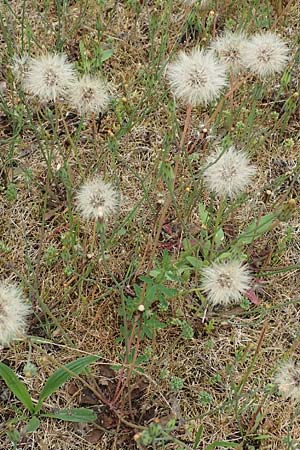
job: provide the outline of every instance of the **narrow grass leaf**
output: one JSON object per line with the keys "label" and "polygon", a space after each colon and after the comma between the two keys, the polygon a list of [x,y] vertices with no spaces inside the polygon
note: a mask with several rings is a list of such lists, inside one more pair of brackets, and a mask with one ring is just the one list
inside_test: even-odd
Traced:
{"label": "narrow grass leaf", "polygon": [[12,369],[11,369],[6,365],[0,361],[0,375],[2,379],[3,379],[7,386],[11,391],[23,404],[30,412],[34,412],[34,406],[32,400],[28,391],[26,387],[18,378]]}
{"label": "narrow grass leaf", "polygon": [[69,409],[63,409],[58,411],[54,413],[45,414],[41,414],[41,417],[45,417],[58,419],[66,421],[75,422],[92,422],[96,420],[97,418],[96,414],[93,411],[86,408],[71,408]]}
{"label": "narrow grass leaf", "polygon": [[91,355],[91,356],[82,357],[72,362],[57,370],[49,377],[44,386],[40,394],[38,403],[35,410],[37,413],[41,408],[42,402],[53,393],[67,381],[75,375],[77,375],[84,371],[85,368],[91,364],[99,359],[99,357]]}
{"label": "narrow grass leaf", "polygon": [[197,431],[194,444],[193,449],[193,450],[197,450],[199,444],[203,433],[203,426],[202,423],[199,427],[198,431]]}
{"label": "narrow grass leaf", "polygon": [[261,217],[260,219],[256,219],[252,221],[245,231],[241,233],[237,240],[237,243],[247,244],[251,244],[255,240],[267,232],[271,230],[276,220],[278,220],[275,213],[271,213]]}

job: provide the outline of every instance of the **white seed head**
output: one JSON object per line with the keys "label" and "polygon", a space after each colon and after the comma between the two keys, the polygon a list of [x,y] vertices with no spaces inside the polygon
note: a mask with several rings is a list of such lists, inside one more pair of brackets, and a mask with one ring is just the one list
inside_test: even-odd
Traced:
{"label": "white seed head", "polygon": [[237,261],[228,261],[230,262],[214,263],[209,267],[204,268],[202,272],[202,290],[206,293],[208,301],[213,305],[227,305],[231,303],[239,303],[243,294],[249,290],[251,286],[251,277],[246,266],[241,265],[241,263]]}
{"label": "white seed head", "polygon": [[24,79],[24,89],[30,94],[37,97],[42,101],[55,101],[56,99],[64,96],[68,88],[75,80],[75,72],[72,64],[68,62],[65,54],[46,54],[35,58],[31,58],[29,62],[28,70]]}
{"label": "white seed head", "polygon": [[247,40],[247,39],[244,33],[237,32],[235,33],[227,31],[222,35],[216,38],[211,44],[211,49],[220,61],[226,66],[229,71],[233,73],[237,73],[242,70],[243,66],[242,56],[243,52],[243,48]]}
{"label": "white seed head", "polygon": [[80,79],[75,82],[69,89],[69,100],[70,104],[80,112],[80,114],[92,113],[98,113],[103,112],[106,110],[109,103],[109,95],[107,87],[105,83],[99,78],[92,77],[87,74]]}
{"label": "white seed head", "polygon": [[267,32],[256,34],[249,39],[242,48],[242,56],[243,64],[251,71],[263,79],[273,74],[282,72],[287,64],[289,51],[288,47],[285,43],[279,36],[272,32]]}
{"label": "white seed head", "polygon": [[11,69],[15,79],[18,82],[23,82],[26,76],[31,58],[27,54],[21,55],[23,56],[14,55],[12,59]]}
{"label": "white seed head", "polygon": [[105,220],[116,212],[119,204],[119,194],[110,183],[105,183],[100,176],[95,176],[95,177],[85,182],[80,188],[76,196],[77,202],[77,208],[84,219],[92,219]]}
{"label": "white seed head", "polygon": [[27,318],[30,312],[30,307],[20,289],[14,285],[4,282],[0,282],[0,345],[6,346],[10,344],[12,340],[22,335],[25,330],[27,322]]}
{"label": "white seed head", "polygon": [[255,166],[251,165],[247,156],[244,152],[236,150],[234,147],[230,147],[225,153],[222,149],[218,149],[215,153],[209,156],[206,161],[207,170],[206,168],[203,175],[205,183],[209,190],[215,193],[219,196],[228,196],[232,198],[243,191],[250,182],[256,171]]}
{"label": "white seed head", "polygon": [[191,104],[194,106],[201,104],[205,105],[217,98],[226,84],[226,67],[214,57],[212,53],[199,49],[194,49],[189,53],[182,52],[178,55],[177,60],[169,64],[167,75],[172,89],[176,97],[180,98],[187,104]]}
{"label": "white seed head", "polygon": [[283,395],[285,399],[290,398],[297,401],[300,401],[300,363],[292,360],[289,360],[282,364],[282,365],[275,376],[275,383],[278,384],[279,390]]}

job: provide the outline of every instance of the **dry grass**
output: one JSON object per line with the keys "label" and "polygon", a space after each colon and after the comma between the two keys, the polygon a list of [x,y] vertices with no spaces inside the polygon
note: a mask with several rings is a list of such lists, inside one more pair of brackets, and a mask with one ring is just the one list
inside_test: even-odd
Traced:
{"label": "dry grass", "polygon": [[[77,157],[72,151],[63,174],[64,156],[70,145],[62,121],[58,123],[61,146],[53,145],[52,178],[40,150],[41,144],[23,113],[23,125],[17,137],[13,137],[12,118],[1,112],[0,225],[0,276],[23,282],[25,291],[37,305],[28,334],[49,340],[49,343],[34,343],[31,360],[38,368],[38,376],[24,381],[36,399],[44,382],[59,364],[64,364],[83,354],[101,354],[101,362],[93,366],[91,380],[108,396],[113,393],[118,373],[110,371],[109,364],[121,364],[125,346],[118,341],[122,319],[119,313],[121,291],[130,296],[134,279],[145,272],[150,254],[147,246],[167,194],[160,170],[162,160],[173,164],[177,149],[171,139],[172,105],[163,77],[164,65],[172,52],[207,42],[214,30],[208,29],[179,41],[187,14],[180,2],[125,2],[98,2],[69,1],[62,30],[65,50],[73,61],[80,60],[79,41],[84,43],[86,59],[92,59],[98,46],[96,19],[102,20],[101,49],[113,48],[114,54],[102,67],[116,94],[115,106],[102,119],[96,144],[92,138],[92,127],[89,123],[79,136]],[[261,404],[267,384],[272,382],[274,368],[286,354],[299,356],[299,271],[295,269],[265,276],[259,292],[260,306],[244,310],[240,307],[207,311],[207,321],[215,319],[214,328],[209,333],[202,322],[203,312],[195,295],[183,292],[172,300],[171,311],[159,315],[168,323],[172,317],[183,318],[194,328],[194,338],[186,341],[180,337],[180,328],[171,324],[156,333],[153,341],[144,339],[140,353],[151,350],[151,358],[143,366],[144,374],[135,374],[131,382],[132,416],[125,396],[119,408],[127,421],[146,426],[156,417],[164,424],[169,417],[176,417],[178,426],[174,435],[192,448],[198,428],[202,423],[204,427],[199,449],[216,440],[243,442],[241,437],[254,423],[257,413],[260,422],[239,448],[270,450],[292,449],[284,440],[289,435],[294,441],[300,437],[300,417],[291,420],[296,406],[274,393]],[[269,272],[299,264],[299,181],[291,193],[289,181],[281,182],[277,189],[274,179],[290,170],[294,174],[299,151],[300,128],[298,111],[290,117],[285,131],[269,112],[281,109],[281,103],[272,104],[281,80],[276,78],[265,89],[250,140],[238,130],[237,122],[246,121],[249,112],[232,114],[230,125],[226,119],[226,111],[221,113],[213,132],[217,141],[231,130],[232,141],[249,150],[259,169],[255,183],[249,190],[250,198],[228,220],[229,233],[238,233],[252,218],[270,211],[292,196],[297,205],[288,219],[248,249],[253,270]],[[95,401],[92,407],[98,414],[98,427],[45,419],[37,432],[24,435],[18,449],[137,449],[133,436],[139,429],[122,424],[99,401]],[[118,218],[108,225],[105,247],[106,260],[91,246],[92,224],[82,222],[76,214],[72,199],[83,178],[96,171],[113,181],[122,189],[122,206]],[[194,239],[199,229],[199,218],[195,206],[187,219],[187,211],[199,182],[199,161],[183,157],[177,180],[177,206],[170,209],[167,217],[172,227],[172,234],[162,233],[158,249],[158,259],[166,243],[174,257],[178,254],[178,242],[181,238]],[[30,50],[32,54],[55,48],[58,34],[57,2],[31,1],[26,2],[24,20],[33,37]],[[10,30],[10,37],[4,34],[0,44],[2,57],[2,80],[7,81],[12,53],[21,50],[23,1],[15,0],[0,6],[2,29]],[[276,19],[276,11],[265,1],[231,2],[227,0],[215,6],[216,32],[221,31],[227,18],[239,23],[252,8],[270,10],[271,25]],[[70,382],[47,400],[47,408],[70,407],[92,403],[91,395],[79,381]],[[0,449],[13,448],[6,436],[6,422],[22,412],[20,405],[0,381]],[[300,8],[296,0],[284,9],[276,28],[288,41],[299,43]],[[28,357],[28,342],[20,343],[2,351],[2,359],[23,378],[22,369]],[[294,47],[292,79],[283,92],[281,102],[298,90],[299,60]],[[206,120],[208,111],[194,111],[189,141],[191,146],[199,134],[199,125]],[[235,410],[233,389],[248,372],[263,329],[264,335],[250,374],[246,378]],[[251,81],[242,86],[234,100],[236,106],[243,102],[245,109],[251,107],[248,101]],[[11,111],[17,110],[21,101],[9,91],[13,83],[8,82],[5,99]],[[63,111],[70,131],[75,132],[79,119],[64,107]],[[171,392],[170,379],[173,375],[182,378],[185,384],[179,392]],[[57,250],[57,260],[48,266],[46,255],[50,246]],[[211,394],[211,404],[199,403],[198,395],[202,390]],[[258,29],[257,16],[253,15],[247,26],[248,32]],[[12,201],[7,197],[7,189],[12,182],[18,194]],[[48,121],[33,115],[36,126],[47,128]],[[184,119],[184,110],[179,106],[176,114],[182,127]],[[163,449],[179,449],[178,444],[168,443]],[[77,269],[67,275],[65,269],[72,263]],[[204,20],[210,15],[208,10],[197,12]],[[44,310],[43,304],[52,312],[51,318]],[[288,138],[294,139],[291,145],[285,144]],[[142,10],[136,15],[134,4]],[[261,435],[269,435],[264,439],[255,439]],[[29,101],[32,111],[37,107]],[[168,370],[169,377],[160,376]]]}

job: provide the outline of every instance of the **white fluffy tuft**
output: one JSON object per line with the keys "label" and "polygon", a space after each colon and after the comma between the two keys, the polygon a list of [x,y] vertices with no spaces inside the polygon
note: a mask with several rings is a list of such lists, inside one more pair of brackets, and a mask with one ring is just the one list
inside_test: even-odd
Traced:
{"label": "white fluffy tuft", "polygon": [[103,112],[106,110],[109,103],[109,96],[107,88],[105,83],[101,79],[85,75],[80,79],[72,84],[69,89],[69,103],[81,113],[79,114],[93,113],[97,113]]}
{"label": "white fluffy tuft", "polygon": [[30,94],[37,97],[42,101],[55,101],[56,99],[64,96],[68,88],[75,80],[75,72],[73,68],[73,65],[67,62],[67,58],[65,54],[46,54],[35,58],[30,59],[28,67],[24,80],[24,89]]}
{"label": "white fluffy tuft", "polygon": [[218,149],[215,153],[209,156],[206,161],[207,168],[204,172],[203,176],[206,185],[210,191],[214,192],[219,196],[225,196],[234,197],[245,189],[245,188],[250,182],[256,171],[255,166],[249,164],[249,160],[247,155],[241,151],[236,150],[234,147],[230,147],[225,153],[222,149]]}
{"label": "white fluffy tuft", "polygon": [[182,52],[178,55],[177,60],[169,64],[167,75],[172,89],[176,97],[180,98],[187,104],[191,104],[194,106],[201,104],[206,105],[217,98],[227,83],[226,78],[226,67],[214,57],[211,52],[206,52],[202,49],[194,49],[189,53]]}
{"label": "white fluffy tuft", "polygon": [[30,306],[26,302],[26,300],[21,290],[15,285],[4,282],[0,282],[0,345],[6,346],[10,344],[13,339],[21,336],[24,332],[27,322],[27,318],[30,312]]}
{"label": "white fluffy tuft", "polygon": [[227,31],[222,35],[216,38],[211,44],[211,49],[217,57],[227,68],[230,72],[235,73],[240,72],[243,68],[243,62],[242,58],[243,50],[244,45],[247,43],[247,38],[245,34],[240,32],[235,32],[235,33]]}
{"label": "white fluffy tuft", "polygon": [[257,33],[249,39],[247,43],[243,46],[242,55],[243,64],[251,71],[263,79],[269,76],[283,71],[288,61],[289,50],[286,44],[279,36],[272,32]]}
{"label": "white fluffy tuft", "polygon": [[275,376],[275,383],[278,384],[279,390],[283,395],[285,399],[290,398],[296,401],[300,401],[300,366],[299,362],[296,362],[292,360],[289,360],[282,364],[282,365]]}
{"label": "white fluffy tuft", "polygon": [[206,294],[209,302],[213,305],[227,305],[231,303],[239,303],[243,294],[247,292],[251,287],[251,278],[246,266],[242,266],[240,262],[236,261],[229,261],[231,262],[214,263],[209,267],[204,268],[202,272],[202,289]]}
{"label": "white fluffy tuft", "polygon": [[119,203],[119,195],[111,183],[105,183],[100,176],[95,176],[95,177],[85,182],[80,188],[76,196],[77,202],[77,208],[82,217],[86,219],[107,220],[108,217],[116,213]]}

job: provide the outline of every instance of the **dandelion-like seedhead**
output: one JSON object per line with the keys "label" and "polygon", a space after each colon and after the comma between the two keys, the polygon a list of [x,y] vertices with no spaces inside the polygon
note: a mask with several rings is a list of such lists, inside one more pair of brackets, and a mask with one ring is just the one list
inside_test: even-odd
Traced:
{"label": "dandelion-like seedhead", "polygon": [[105,183],[100,176],[96,176],[90,180],[86,181],[80,188],[76,196],[77,202],[77,207],[81,215],[86,219],[90,219],[107,220],[108,217],[116,213],[119,203],[119,195],[111,183]]}
{"label": "dandelion-like seedhead", "polygon": [[209,190],[215,193],[219,196],[225,196],[234,197],[245,189],[245,188],[250,182],[256,171],[255,166],[251,165],[247,156],[244,152],[236,150],[234,147],[230,147],[225,153],[222,149],[218,149],[215,153],[209,156],[206,161],[206,168],[203,175],[205,183]]}
{"label": "dandelion-like seedhead", "polygon": [[202,290],[206,293],[208,301],[213,305],[227,305],[231,303],[239,303],[243,294],[249,290],[251,286],[251,277],[246,266],[237,261],[228,261],[230,262],[214,263],[209,267],[204,268],[202,272]]}
{"label": "dandelion-like seedhead", "polygon": [[12,340],[22,335],[24,332],[27,322],[27,318],[30,312],[30,306],[26,303],[26,299],[20,289],[14,285],[4,282],[0,282],[0,344],[4,346],[9,345]]}
{"label": "dandelion-like seedhead", "polygon": [[22,55],[23,56],[14,55],[12,59],[11,69],[15,79],[18,82],[23,82],[26,76],[28,69],[30,61],[30,56],[26,54]]}
{"label": "dandelion-like seedhead", "polygon": [[247,39],[244,33],[236,32],[235,33],[227,31],[221,36],[212,41],[211,45],[211,49],[221,62],[227,67],[229,71],[233,73],[237,73],[242,70],[243,66],[242,53],[243,55],[243,48],[247,40]]}
{"label": "dandelion-like seedhead", "polygon": [[109,96],[107,88],[105,83],[101,79],[85,75],[81,79],[76,81],[69,89],[69,100],[70,104],[78,110],[81,114],[92,113],[98,113],[103,112],[106,110],[109,103]]}
{"label": "dandelion-like seedhead", "polygon": [[181,52],[175,62],[169,64],[167,75],[172,89],[176,97],[180,98],[186,103],[195,106],[199,104],[207,104],[217,98],[226,84],[226,67],[221,62],[217,61],[211,52],[206,52],[202,49],[194,49],[189,53]]}
{"label": "dandelion-like seedhead", "polygon": [[31,58],[29,64],[24,81],[24,89],[30,94],[37,97],[42,101],[55,101],[56,99],[65,95],[67,90],[75,80],[75,72],[72,64],[68,62],[65,54],[46,54],[35,58]]}
{"label": "dandelion-like seedhead", "polygon": [[285,43],[279,36],[272,32],[267,32],[253,35],[244,45],[242,51],[242,57],[243,63],[248,69],[256,74],[261,78],[265,78],[273,74],[282,72],[287,64],[289,51],[288,47]]}
{"label": "dandelion-like seedhead", "polygon": [[300,401],[300,363],[292,360],[287,360],[289,361],[284,362],[276,374],[274,379],[276,384],[278,384],[279,390],[283,395],[285,399],[290,398],[297,401]]}

